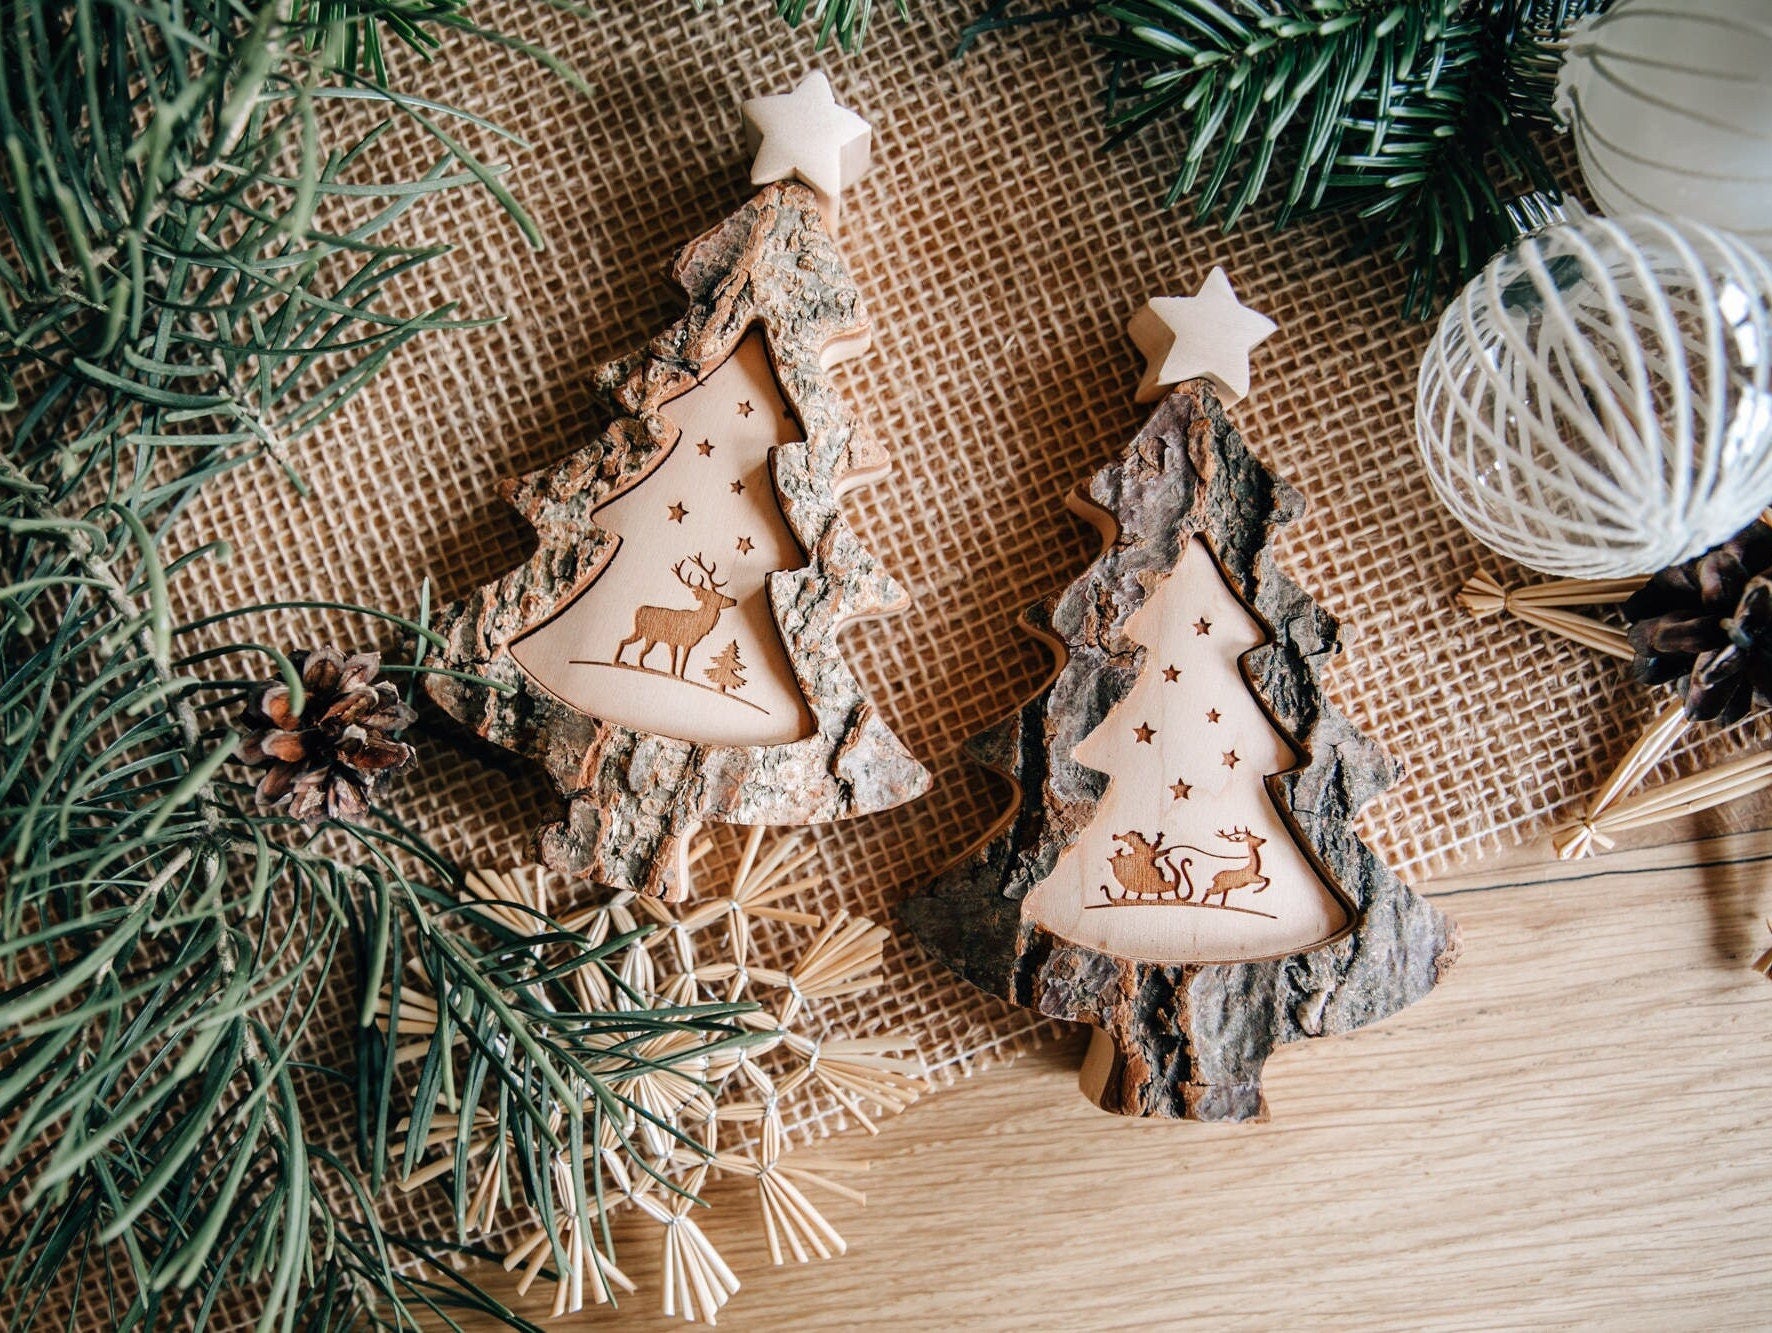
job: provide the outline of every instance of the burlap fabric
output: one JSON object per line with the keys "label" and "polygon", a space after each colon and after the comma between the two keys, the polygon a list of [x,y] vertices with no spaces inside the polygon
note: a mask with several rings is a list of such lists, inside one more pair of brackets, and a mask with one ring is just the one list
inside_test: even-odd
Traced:
{"label": "burlap fabric", "polygon": [[[993,780],[953,758],[954,746],[1030,692],[1048,669],[1047,652],[1016,629],[1019,610],[1083,570],[1097,538],[1062,508],[1065,490],[1121,450],[1145,414],[1131,399],[1139,371],[1123,325],[1148,294],[1188,292],[1222,263],[1245,302],[1277,319],[1281,331],[1255,352],[1252,396],[1231,413],[1247,441],[1308,497],[1309,513],[1282,536],[1279,562],[1346,624],[1347,650],[1327,680],[1338,705],[1404,762],[1403,781],[1365,813],[1364,837],[1413,875],[1535,831],[1623,750],[1658,702],[1622,681],[1616,664],[1513,626],[1478,626],[1451,603],[1481,551],[1433,500],[1413,453],[1414,371],[1429,330],[1399,318],[1400,274],[1385,254],[1348,258],[1343,230],[1310,224],[1276,236],[1258,221],[1227,237],[1160,207],[1157,175],[1177,151],[1162,134],[1104,156],[1098,106],[1100,62],[1075,31],[1011,34],[950,60],[965,7],[920,5],[912,23],[880,18],[861,56],[814,55],[811,38],[768,21],[763,0],[738,0],[698,13],[688,0],[636,0],[582,19],[539,5],[494,4],[483,19],[557,52],[593,85],[587,99],[512,52],[440,59],[416,79],[526,137],[527,148],[475,142],[513,165],[509,185],[541,224],[550,248],[533,254],[482,194],[436,199],[411,214],[418,238],[458,247],[410,293],[413,305],[459,298],[465,316],[505,316],[502,324],[411,346],[297,458],[313,492],[304,500],[269,469],[216,489],[193,527],[229,537],[237,553],[210,590],[216,605],[277,594],[413,607],[425,578],[444,599],[505,571],[524,555],[529,536],[495,496],[495,481],[572,451],[599,428],[586,386],[593,367],[647,338],[681,312],[665,270],[676,248],[735,208],[750,190],[737,106],[742,97],[787,89],[815,63],[875,129],[875,170],[845,197],[841,244],[877,325],[874,350],[837,370],[840,386],[894,454],[895,474],[848,504],[856,528],[916,599],[907,615],[850,628],[843,647],[890,723],[937,775],[934,794],[906,809],[814,831],[828,879],[819,904],[889,920],[892,906],[983,830],[1006,798]],[[501,753],[457,751],[439,725],[406,783],[407,813],[465,862],[498,867],[524,860],[532,831],[559,808],[539,772]],[[889,951],[890,985],[835,1009],[832,1025],[857,1033],[900,1028],[916,1038],[938,1082],[1011,1056],[1041,1039],[1037,1021],[955,983],[900,936]],[[341,618],[317,616],[281,636],[359,637]],[[830,1107],[812,1129],[842,1126]]]}

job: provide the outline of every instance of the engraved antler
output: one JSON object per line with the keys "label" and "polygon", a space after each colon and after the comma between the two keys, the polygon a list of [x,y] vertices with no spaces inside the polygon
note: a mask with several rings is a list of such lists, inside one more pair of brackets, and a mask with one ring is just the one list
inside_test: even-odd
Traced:
{"label": "engraved antler", "polygon": [[705,562],[703,555],[698,553],[694,558],[694,563],[706,578],[706,587],[716,590],[725,587],[728,581],[717,580],[717,563],[711,565]]}
{"label": "engraved antler", "polygon": [[1231,830],[1217,830],[1215,835],[1224,840],[1237,842],[1244,841],[1250,834],[1249,828],[1233,826]]}

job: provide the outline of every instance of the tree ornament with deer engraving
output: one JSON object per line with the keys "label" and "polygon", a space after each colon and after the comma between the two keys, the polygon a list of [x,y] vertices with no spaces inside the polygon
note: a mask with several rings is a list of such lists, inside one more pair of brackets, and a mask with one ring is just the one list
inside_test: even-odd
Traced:
{"label": "tree ornament with deer engraving", "polygon": [[442,613],[448,667],[489,682],[430,676],[426,687],[443,707],[487,739],[541,760],[569,805],[566,820],[541,831],[540,854],[550,866],[612,886],[675,897],[688,841],[704,822],[787,825],[817,823],[886,808],[921,794],[929,777],[882,721],[836,649],[837,630],[848,620],[898,609],[907,599],[850,531],[836,504],[841,490],[885,474],[888,456],[829,385],[828,366],[867,347],[869,322],[806,185],[775,183],[680,253],[673,274],[691,298],[685,316],[636,355],[603,368],[596,379],[616,415],[597,440],[554,466],[504,484],[503,494],[537,530],[538,549],[527,563]]}

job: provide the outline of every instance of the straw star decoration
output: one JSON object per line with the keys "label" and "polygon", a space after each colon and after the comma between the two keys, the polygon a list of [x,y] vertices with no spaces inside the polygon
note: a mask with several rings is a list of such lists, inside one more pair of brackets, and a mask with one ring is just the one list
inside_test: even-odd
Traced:
{"label": "straw star decoration", "polygon": [[[1772,788],[1772,750],[1757,748],[1654,783],[1650,777],[1692,734],[1695,721],[1678,698],[1657,713],[1572,819],[1552,831],[1552,844],[1561,859],[1578,859],[1615,846],[1616,835],[1690,816]],[[1594,652],[1630,663],[1636,653],[1619,617],[1607,614],[1639,592],[1646,578],[1546,580],[1511,588],[1480,570],[1469,578],[1456,598],[1459,604],[1477,619],[1508,615],[1540,631],[1568,639]],[[1772,976],[1772,952],[1768,956],[1756,968]],[[1772,525],[1772,509],[1755,523]]]}
{"label": "straw star decoration", "polygon": [[[665,1314],[712,1323],[740,1285],[704,1228],[703,1184],[709,1173],[754,1182],[768,1246],[775,1264],[841,1255],[845,1242],[813,1197],[820,1192],[860,1205],[864,1194],[835,1178],[866,1164],[801,1161],[790,1145],[789,1116],[802,1117],[820,1100],[836,1103],[871,1134],[879,1117],[903,1111],[925,1088],[922,1060],[902,1037],[831,1034],[821,1006],[879,985],[886,929],[842,911],[831,919],[792,906],[790,899],[816,887],[815,848],[797,838],[751,829],[724,894],[675,909],[653,898],[622,894],[601,905],[567,913],[551,903],[548,871],[471,872],[463,895],[468,913],[522,938],[550,931],[549,917],[597,947],[610,947],[614,973],[586,968],[572,979],[585,1012],[754,1002],[759,1006],[736,1017],[748,1040],[709,1043],[677,1030],[639,1041],[625,1038],[608,1087],[628,1109],[624,1120],[605,1119],[578,1172],[568,1152],[512,1141],[490,1116],[478,1115],[464,1128],[454,1115],[439,1115],[423,1146],[431,1160],[413,1166],[400,1184],[410,1190],[463,1169],[456,1187],[469,1202],[468,1227],[489,1234],[511,1194],[518,1160],[545,1161],[556,1235],[536,1216],[505,1236],[505,1268],[518,1272],[520,1292],[549,1274],[556,1315],[611,1301],[634,1286],[606,1248],[580,1231],[580,1216],[597,1217],[592,1199],[620,1200],[659,1226]],[[439,1019],[437,1003],[416,985],[400,986],[396,1020],[399,1060],[419,1058]],[[706,863],[715,847],[704,838],[689,853],[691,869]],[[384,1026],[393,1007],[387,996],[379,1008]]]}

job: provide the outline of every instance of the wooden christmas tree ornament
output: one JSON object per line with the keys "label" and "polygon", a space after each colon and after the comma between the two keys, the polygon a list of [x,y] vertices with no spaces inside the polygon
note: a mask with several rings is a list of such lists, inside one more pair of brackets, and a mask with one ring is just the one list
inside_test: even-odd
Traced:
{"label": "wooden christmas tree ornament", "polygon": [[1346,1031],[1392,1013],[1429,991],[1458,954],[1456,928],[1383,865],[1351,828],[1357,810],[1394,780],[1390,760],[1323,698],[1317,670],[1337,648],[1337,624],[1276,568],[1269,550],[1277,528],[1302,512],[1301,497],[1252,458],[1204,381],[1191,381],[1165,398],[1123,457],[1071,497],[1072,507],[1101,528],[1104,551],[1070,588],[1027,612],[1023,624],[1053,645],[1062,659],[1049,683],[1015,715],[972,741],[970,755],[1011,779],[1016,799],[994,830],[901,910],[928,950],[983,989],[1051,1016],[1095,1025],[1082,1086],[1101,1107],[1123,1114],[1224,1121],[1265,1115],[1260,1076],[1265,1057],[1282,1042]]}
{"label": "wooden christmas tree ornament", "polygon": [[548,865],[620,888],[676,897],[686,843],[703,822],[787,825],[827,821],[890,807],[924,792],[929,777],[880,719],[836,650],[836,631],[849,619],[897,610],[906,599],[850,531],[837,506],[841,492],[887,471],[886,452],[847,411],[825,377],[829,365],[868,346],[868,321],[807,186],[775,183],[679,254],[673,273],[692,303],[684,317],[640,352],[598,372],[615,417],[597,441],[553,466],[503,484],[502,494],[535,528],[540,545],[526,563],[442,613],[448,667],[494,683],[428,676],[427,689],[446,710],[492,742],[539,758],[570,805],[566,822],[545,828],[539,843]]}

